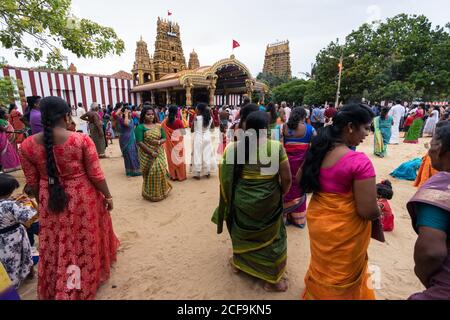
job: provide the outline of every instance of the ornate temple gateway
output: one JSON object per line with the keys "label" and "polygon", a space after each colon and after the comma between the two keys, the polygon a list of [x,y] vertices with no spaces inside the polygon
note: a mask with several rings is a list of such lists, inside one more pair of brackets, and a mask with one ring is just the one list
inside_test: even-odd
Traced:
{"label": "ornate temple gateway", "polygon": [[222,59],[211,66],[200,66],[198,55],[193,51],[190,55],[189,65],[186,67],[181,41],[179,25],[158,18],[157,29],[157,38],[155,44],[155,53],[153,59],[148,52],[147,45],[143,40],[137,41],[136,58],[132,72],[134,80],[139,84],[131,90],[140,94],[143,101],[149,101],[153,104],[160,105],[173,104],[191,106],[202,101],[211,105],[240,105],[244,95],[251,97],[254,92],[258,92],[262,100],[267,92],[269,87],[253,78],[248,68],[233,55],[226,59]]}

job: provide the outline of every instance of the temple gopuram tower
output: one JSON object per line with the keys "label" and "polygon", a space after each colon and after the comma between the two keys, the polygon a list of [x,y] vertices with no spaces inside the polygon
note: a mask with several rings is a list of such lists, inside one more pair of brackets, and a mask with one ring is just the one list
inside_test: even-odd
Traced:
{"label": "temple gopuram tower", "polygon": [[135,60],[132,72],[133,76],[133,79],[137,80],[139,85],[149,82],[155,81],[155,72],[152,59],[149,54],[146,42],[143,41],[141,36],[141,40],[137,42],[137,47],[135,55]]}
{"label": "temple gopuram tower", "polygon": [[200,64],[197,53],[196,53],[194,49],[191,54],[190,52],[190,57],[188,65],[188,69],[190,70],[194,70],[200,68]]}
{"label": "temple gopuram tower", "polygon": [[186,61],[183,52],[179,25],[170,21],[164,20],[158,17],[157,26],[157,35],[155,45],[155,51],[153,61],[155,72],[156,80],[161,79],[165,74],[176,73],[185,69],[186,69]]}
{"label": "temple gopuram tower", "polygon": [[274,75],[278,77],[287,77],[291,80],[292,76],[290,58],[290,54],[289,41],[284,41],[273,44],[268,45],[266,50],[264,67],[263,72],[268,73]]}

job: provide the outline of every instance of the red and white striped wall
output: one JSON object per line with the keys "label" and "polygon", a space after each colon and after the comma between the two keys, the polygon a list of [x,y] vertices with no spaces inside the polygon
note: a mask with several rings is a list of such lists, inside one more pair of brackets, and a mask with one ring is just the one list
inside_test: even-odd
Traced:
{"label": "red and white striped wall", "polygon": [[110,105],[114,106],[117,102],[126,102],[137,106],[141,103],[139,94],[130,92],[135,85],[132,80],[116,78],[109,76],[91,75],[75,73],[44,71],[35,71],[30,69],[7,66],[2,69],[0,67],[0,78],[9,77],[15,80],[20,80],[21,85],[16,85],[16,89],[19,93],[21,99],[14,102],[19,106],[22,106],[23,112],[26,107],[26,97],[35,95],[43,97],[50,96],[57,96],[66,100],[70,106],[75,105],[81,102],[87,109],[94,102],[107,106]]}
{"label": "red and white striped wall", "polygon": [[241,105],[243,99],[241,94],[230,94],[228,95],[216,95],[215,98],[215,105],[228,105],[237,106]]}

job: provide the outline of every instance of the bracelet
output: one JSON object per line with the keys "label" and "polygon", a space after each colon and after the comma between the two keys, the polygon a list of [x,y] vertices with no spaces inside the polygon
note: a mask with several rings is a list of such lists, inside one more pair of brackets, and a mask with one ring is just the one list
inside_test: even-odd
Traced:
{"label": "bracelet", "polygon": [[107,198],[105,197],[106,202],[107,201],[109,201],[113,200],[113,197]]}

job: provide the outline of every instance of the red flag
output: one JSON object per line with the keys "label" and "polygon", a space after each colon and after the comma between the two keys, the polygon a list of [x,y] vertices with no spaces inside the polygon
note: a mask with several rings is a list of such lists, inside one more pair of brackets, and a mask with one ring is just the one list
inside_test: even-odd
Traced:
{"label": "red flag", "polygon": [[240,47],[240,43],[235,40],[233,40],[233,49],[238,48],[236,47]]}
{"label": "red flag", "polygon": [[171,16],[172,14],[172,12],[168,10],[168,16]]}

